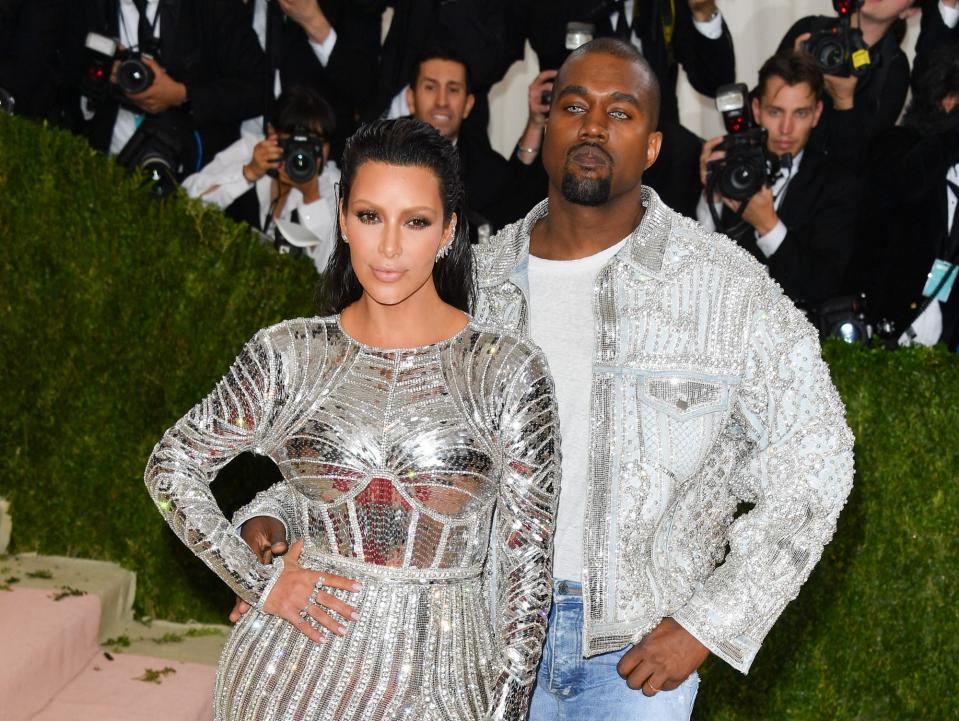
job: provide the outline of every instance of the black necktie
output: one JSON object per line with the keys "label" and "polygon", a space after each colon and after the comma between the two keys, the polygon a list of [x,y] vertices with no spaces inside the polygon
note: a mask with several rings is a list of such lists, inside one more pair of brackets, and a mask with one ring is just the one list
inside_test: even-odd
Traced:
{"label": "black necktie", "polygon": [[153,28],[148,17],[147,6],[147,0],[132,0],[138,12],[138,32],[137,44],[141,51],[146,43],[153,38]]}

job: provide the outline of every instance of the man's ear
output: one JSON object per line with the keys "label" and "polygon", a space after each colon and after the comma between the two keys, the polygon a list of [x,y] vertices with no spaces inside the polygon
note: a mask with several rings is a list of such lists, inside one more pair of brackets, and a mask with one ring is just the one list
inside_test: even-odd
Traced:
{"label": "man's ear", "polygon": [[816,127],[820,120],[824,107],[823,100],[818,100],[816,106],[812,127]]}
{"label": "man's ear", "polygon": [[471,93],[467,95],[463,118],[465,119],[468,118],[475,104],[475,96]]}
{"label": "man's ear", "polygon": [[415,116],[416,112],[415,101],[415,95],[412,86],[407,86],[405,93],[405,97],[406,103],[411,112],[411,114]]}
{"label": "man's ear", "polygon": [[753,98],[751,102],[751,110],[753,117],[754,121],[757,125],[760,124],[760,117],[761,103],[758,98]]}

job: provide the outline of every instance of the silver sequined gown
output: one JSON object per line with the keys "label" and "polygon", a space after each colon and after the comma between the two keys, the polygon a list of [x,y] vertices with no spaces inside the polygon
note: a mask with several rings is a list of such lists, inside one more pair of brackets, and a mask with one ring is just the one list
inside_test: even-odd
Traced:
{"label": "silver sequined gown", "polygon": [[218,508],[209,486],[219,470],[241,451],[270,456],[284,473],[289,518],[284,520],[305,536],[302,564],[354,578],[365,585],[359,594],[335,593],[359,610],[360,620],[347,623],[348,633],[319,646],[286,621],[252,608],[235,627],[220,660],[215,697],[216,720],[432,720],[524,719],[543,640],[550,597],[551,540],[559,482],[558,430],[553,388],[542,354],[526,341],[471,324],[448,341],[409,350],[380,350],[357,343],[342,331],[336,318],[291,320],[257,333],[213,392],[165,434],[154,450],[145,473],[147,487],[166,520],[181,539],[242,597],[256,606],[277,568],[260,564]]}

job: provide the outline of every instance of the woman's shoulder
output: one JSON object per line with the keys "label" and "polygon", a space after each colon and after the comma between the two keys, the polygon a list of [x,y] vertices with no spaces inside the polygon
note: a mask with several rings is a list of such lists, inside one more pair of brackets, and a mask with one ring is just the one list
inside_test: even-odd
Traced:
{"label": "woman's shoulder", "polygon": [[517,332],[471,320],[469,324],[470,333],[463,335],[463,343],[469,350],[472,356],[487,364],[491,359],[498,359],[501,364],[513,366],[532,364],[545,364],[545,358],[541,350],[529,337]]}
{"label": "woman's shoulder", "polygon": [[316,316],[287,319],[266,327],[257,332],[255,339],[273,346],[300,345],[331,341],[339,335],[339,328],[336,316]]}

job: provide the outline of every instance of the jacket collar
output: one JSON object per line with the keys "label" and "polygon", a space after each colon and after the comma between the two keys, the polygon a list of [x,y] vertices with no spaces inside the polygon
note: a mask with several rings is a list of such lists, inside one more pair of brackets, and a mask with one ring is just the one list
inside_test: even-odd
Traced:
{"label": "jacket collar", "polygon": [[[486,251],[481,246],[478,260],[479,274],[478,284],[480,288],[495,287],[508,280],[519,271],[524,271],[528,264],[530,236],[535,224],[548,215],[548,198],[534,207],[522,221],[506,228],[490,241]],[[666,245],[672,225],[672,213],[651,187],[643,185],[642,190],[642,203],[646,210],[640,223],[630,234],[624,247],[616,257],[632,265],[648,275],[658,278],[662,270]]]}

